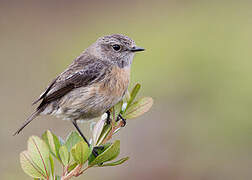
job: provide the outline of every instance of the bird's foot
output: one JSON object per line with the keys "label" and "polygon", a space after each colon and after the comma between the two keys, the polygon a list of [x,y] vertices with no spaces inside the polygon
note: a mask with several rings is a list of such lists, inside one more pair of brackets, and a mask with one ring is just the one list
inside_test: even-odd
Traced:
{"label": "bird's foot", "polygon": [[[126,124],[126,119],[123,118],[121,114],[119,114],[116,121],[117,122],[120,120],[122,120],[123,124],[122,126],[123,128]],[[111,114],[109,110],[105,113],[107,113],[107,117],[106,122],[108,124],[112,123],[111,122],[110,116]]]}
{"label": "bird's foot", "polygon": [[[100,153],[102,153],[100,152],[104,150],[104,146],[97,146],[93,148],[92,153],[95,157],[95,159],[98,155],[99,156]],[[102,163],[98,164],[100,165],[104,164]]]}
{"label": "bird's foot", "polygon": [[98,152],[104,150],[104,146],[95,146],[97,147],[93,147],[92,153],[96,158],[99,154],[100,153],[102,152]]}
{"label": "bird's foot", "polygon": [[117,121],[117,122],[121,119],[123,123],[122,127],[124,127],[126,124],[126,119],[123,118],[121,114],[119,114],[116,121]]}
{"label": "bird's foot", "polygon": [[92,149],[99,150],[104,150],[104,146],[100,145],[102,146],[96,146]]}

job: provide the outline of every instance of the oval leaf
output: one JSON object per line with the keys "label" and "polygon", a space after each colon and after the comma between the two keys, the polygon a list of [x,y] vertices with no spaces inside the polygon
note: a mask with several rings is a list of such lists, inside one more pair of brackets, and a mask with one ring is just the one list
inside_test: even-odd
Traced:
{"label": "oval leaf", "polygon": [[106,124],[103,128],[101,133],[96,144],[96,146],[97,146],[101,145],[103,141],[107,136],[112,128],[111,124]]}
{"label": "oval leaf", "polygon": [[47,144],[48,145],[51,152],[56,158],[60,160],[59,155],[60,142],[58,138],[55,134],[51,133],[51,131],[47,130],[42,136],[43,139]]}
{"label": "oval leaf", "polygon": [[91,149],[92,148],[88,147],[87,143],[86,143],[83,141],[82,141],[78,143],[71,149],[71,153],[76,163],[80,164],[84,164],[87,160],[91,153]]}
{"label": "oval leaf", "polygon": [[75,162],[74,163],[69,165],[68,168],[68,172],[72,171],[78,164]]}
{"label": "oval leaf", "polygon": [[118,140],[116,140],[112,145],[107,148],[104,152],[96,157],[93,161],[88,164],[91,166],[92,166],[104,163],[105,162],[115,159],[119,154],[120,152],[120,141]]}
{"label": "oval leaf", "polygon": [[29,154],[28,151],[22,151],[24,152],[20,153],[20,160],[21,166],[25,173],[34,178],[46,178],[46,174],[43,171],[43,170],[34,163]]}
{"label": "oval leaf", "polygon": [[125,119],[132,119],[137,117],[143,114],[149,110],[153,104],[153,99],[150,97],[145,97],[143,98],[142,98],[135,102],[131,105],[129,107],[125,113],[124,116]]}
{"label": "oval leaf", "polygon": [[54,176],[54,161],[51,154],[49,154],[49,158],[51,170],[51,175]]}
{"label": "oval leaf", "polygon": [[123,158],[117,161],[109,163],[97,165],[100,167],[110,166],[114,166],[122,164],[130,158],[128,157],[124,157],[126,158]]}
{"label": "oval leaf", "polygon": [[[104,148],[99,148],[97,149],[97,153],[98,155],[101,154],[113,144],[111,143],[107,143],[101,146]],[[88,159],[89,163],[89,164],[97,157],[92,153],[89,157]]]}
{"label": "oval leaf", "polygon": [[128,109],[134,100],[139,91],[141,87],[141,86],[138,82],[132,90],[130,94],[130,99],[128,100],[126,110]]}
{"label": "oval leaf", "polygon": [[[45,142],[40,139],[40,138],[36,136],[33,136],[28,139],[28,150],[23,153],[20,154],[21,165],[25,172],[30,175],[33,175],[34,175],[34,173],[29,173],[28,167],[27,169],[28,164],[27,162],[31,162],[29,166],[33,166],[33,168],[32,172],[33,172],[34,168],[38,170],[39,174],[40,174],[48,178],[50,175],[49,164],[49,151],[48,147]],[[24,166],[23,162],[26,162],[25,165],[27,166]]]}
{"label": "oval leaf", "polygon": [[83,140],[78,133],[74,131],[75,132],[71,132],[68,136],[66,140],[65,145],[67,148],[68,152],[70,152],[72,147],[79,142]]}
{"label": "oval leaf", "polygon": [[124,97],[125,101],[128,102],[130,98],[130,94],[128,90],[127,90]]}
{"label": "oval leaf", "polygon": [[50,166],[49,165],[49,151],[48,147],[43,140],[36,136],[33,136],[29,138],[28,143],[28,151],[30,156],[35,163],[36,164],[40,167],[47,176],[48,178],[50,174],[49,173]]}
{"label": "oval leaf", "polygon": [[66,146],[64,145],[60,147],[59,152],[60,158],[64,166],[67,166],[69,162],[70,156],[70,155],[68,151]]}
{"label": "oval leaf", "polygon": [[114,107],[110,109],[112,109],[111,113],[111,117],[113,120],[113,122],[116,122],[118,116],[122,110],[123,101],[118,102],[115,106],[112,106]]}
{"label": "oval leaf", "polygon": [[60,144],[60,145],[64,145],[65,143],[65,142],[62,137],[58,136],[58,137]]}
{"label": "oval leaf", "polygon": [[106,119],[106,117],[105,119],[102,115],[102,117],[95,125],[93,131],[93,137],[92,135],[93,140],[93,144],[95,147],[100,136],[104,126]]}

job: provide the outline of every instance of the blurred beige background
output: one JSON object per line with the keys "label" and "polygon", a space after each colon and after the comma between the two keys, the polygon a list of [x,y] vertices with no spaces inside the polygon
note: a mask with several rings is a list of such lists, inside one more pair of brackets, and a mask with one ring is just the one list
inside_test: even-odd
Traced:
{"label": "blurred beige background", "polygon": [[[18,128],[34,108],[31,103],[55,76],[66,68],[69,63],[100,36],[115,33],[121,33],[132,37],[138,45],[146,48],[146,52],[137,54],[133,63],[131,87],[137,82],[142,84],[141,96],[152,96],[155,102],[152,110],[140,118],[128,122],[127,126],[115,137],[121,140],[121,157],[130,155],[130,161],[120,166],[112,168],[89,169],[85,175],[75,179],[90,179],[94,180],[103,179],[143,179],[147,180],[158,179],[186,180],[251,179],[252,155],[252,122],[251,118],[252,94],[252,10],[252,5],[250,1],[147,1],[130,0],[126,1],[67,1],[68,0],[54,2],[49,1],[0,1],[0,100],[1,121],[0,132],[1,151],[0,156],[0,179],[31,179],[22,170],[19,163],[19,153],[26,148],[26,141],[30,135],[41,135],[46,129],[50,129],[58,135],[65,137],[70,131],[74,130],[73,126],[68,122],[48,117],[39,117],[18,136],[13,137],[12,133]],[[88,130],[87,125],[82,125],[83,131]]]}

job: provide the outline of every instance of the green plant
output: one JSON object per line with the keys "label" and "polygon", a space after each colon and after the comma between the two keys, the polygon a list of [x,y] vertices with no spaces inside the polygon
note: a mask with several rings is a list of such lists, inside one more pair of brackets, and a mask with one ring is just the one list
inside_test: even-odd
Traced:
{"label": "green plant", "polygon": [[[115,133],[117,133],[124,124],[122,121],[117,121],[119,113],[124,119],[132,119],[137,117],[148,111],[151,107],[153,103],[152,98],[146,97],[135,100],[136,96],[140,89],[140,85],[138,83],[129,94],[128,91],[126,97],[121,101],[110,109],[111,115],[111,124],[106,124],[106,118],[101,118],[96,124],[93,129],[93,133],[91,146],[89,147],[77,132],[71,132],[68,136],[65,141],[48,130],[42,135],[42,138],[35,136],[31,136],[28,140],[28,149],[20,154],[20,158],[21,166],[25,173],[36,179],[59,180],[57,179],[66,180],[70,179],[74,176],[78,176],[90,168],[97,167],[114,166],[122,164],[130,158],[126,157],[113,161],[120,153],[120,141],[116,140],[112,143],[109,141]],[[61,164],[63,168],[61,176],[55,174],[55,159]],[[96,157],[92,152],[93,148],[95,148],[98,155]]]}

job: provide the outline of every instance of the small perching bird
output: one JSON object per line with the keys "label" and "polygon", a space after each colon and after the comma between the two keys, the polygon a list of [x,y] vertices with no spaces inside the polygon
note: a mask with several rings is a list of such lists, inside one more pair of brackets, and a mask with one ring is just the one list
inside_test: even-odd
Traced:
{"label": "small perching bird", "polygon": [[126,92],[130,81],[130,69],[135,52],[141,51],[145,50],[136,46],[133,40],[126,36],[118,34],[114,34],[99,38],[96,42],[89,47],[78,57],[72,62],[67,69],[54,79],[47,88],[33,104],[35,104],[41,101],[36,110],[13,135],[15,135],[20,133],[24,127],[28,125],[33,119],[39,115],[53,115],[61,118],[70,120],[87,143],[89,146],[89,143],[78,127],[76,120],[88,120],[99,116],[106,112],[109,114],[109,109],[122,99]]}

